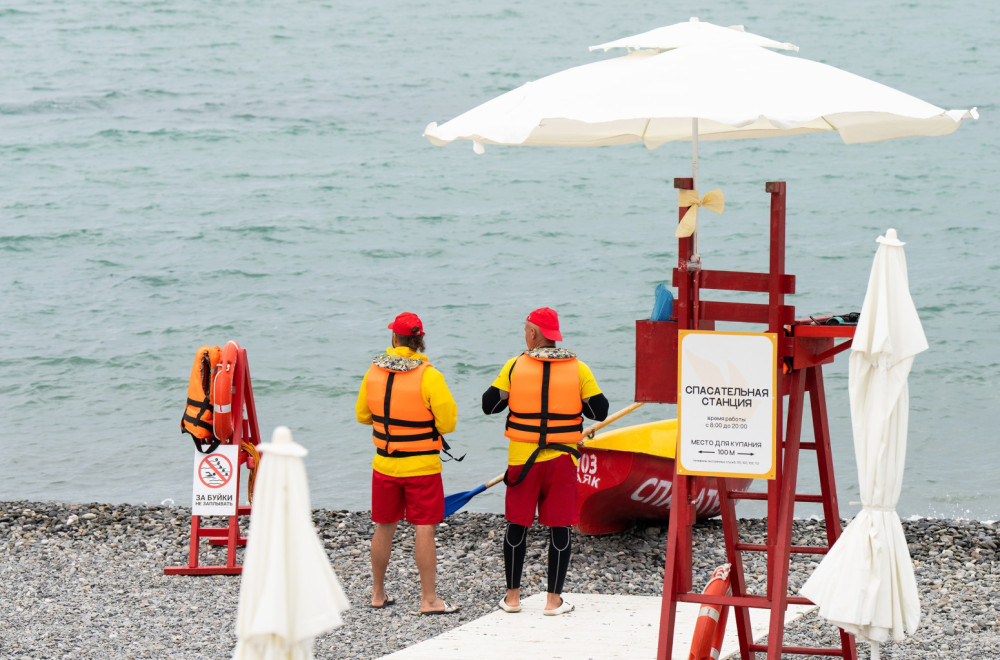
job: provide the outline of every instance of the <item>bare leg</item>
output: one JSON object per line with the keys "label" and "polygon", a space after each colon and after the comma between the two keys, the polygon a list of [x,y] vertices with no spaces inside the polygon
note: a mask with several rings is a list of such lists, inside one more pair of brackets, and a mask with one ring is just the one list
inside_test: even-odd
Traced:
{"label": "bare leg", "polygon": [[546,597],[546,604],[544,608],[546,610],[553,610],[557,608],[562,605],[563,600],[560,594],[550,593],[552,592],[547,592]]}
{"label": "bare leg", "polygon": [[421,591],[421,611],[444,610],[444,601],[436,595],[436,550],[435,537],[436,525],[415,525],[415,558],[420,577]]}
{"label": "bare leg", "polygon": [[371,558],[373,585],[372,600],[372,606],[381,606],[387,599],[385,588],[385,576],[390,557],[393,537],[398,523],[385,524],[381,523],[376,523],[371,545]]}

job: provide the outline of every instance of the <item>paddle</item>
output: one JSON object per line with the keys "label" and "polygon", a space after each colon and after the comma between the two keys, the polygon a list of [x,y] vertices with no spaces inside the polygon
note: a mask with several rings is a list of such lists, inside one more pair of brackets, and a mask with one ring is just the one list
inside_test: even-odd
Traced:
{"label": "paddle", "polygon": [[476,495],[495,485],[503,480],[504,474],[501,474],[483,484],[482,484],[471,490],[450,495],[445,497],[445,509],[444,516],[447,517],[458,511]]}
{"label": "paddle", "polygon": [[586,439],[592,439],[596,431],[602,428],[642,406],[645,402],[635,402],[623,409],[607,417],[606,419],[592,425],[583,431],[582,435],[583,439],[579,444],[585,444]]}
{"label": "paddle", "polygon": [[[444,516],[447,517],[458,511],[476,495],[503,481],[504,473],[501,474],[471,490],[450,495],[445,497],[445,509]],[[584,444],[586,439],[592,438],[595,432],[643,405],[643,402],[636,402],[611,415],[604,420],[594,424],[584,430],[582,435],[584,439],[578,444]]]}

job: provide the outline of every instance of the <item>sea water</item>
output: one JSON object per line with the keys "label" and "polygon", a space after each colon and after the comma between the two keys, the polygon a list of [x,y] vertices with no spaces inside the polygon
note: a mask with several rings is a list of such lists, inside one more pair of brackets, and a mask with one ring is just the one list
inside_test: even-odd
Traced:
{"label": "sea water", "polygon": [[[492,147],[478,157],[467,142],[435,149],[421,136],[423,129],[537,77],[608,56],[587,46],[695,17],[800,45],[799,55],[886,83],[945,108],[979,108],[982,115],[950,136],[846,146],[833,134],[700,144],[700,188],[724,190],[725,214],[702,213],[699,242],[706,268],[766,271],[769,180],[787,181],[787,271],[797,276],[797,316],[860,311],[879,234],[894,226],[905,243],[910,285],[931,348],[917,357],[910,378],[910,427],[900,514],[996,519],[1000,500],[998,251],[1000,42],[996,0],[949,3],[752,3],[528,2],[232,2],[152,1],[93,3],[13,0],[0,13],[0,499],[191,504],[193,445],[178,429],[195,348],[237,339],[247,350],[261,435],[287,424],[304,447],[314,507],[368,509],[371,435],[353,419],[357,388],[371,358],[389,344],[388,322],[401,310],[419,313],[427,329],[427,353],[445,375],[459,406],[458,428],[448,439],[465,461],[444,466],[445,492],[470,490],[504,469],[503,416],[484,417],[479,400],[505,360],[521,350],[526,312],[545,304],[559,310],[566,345],[589,363],[615,411],[634,399],[634,320],[650,317],[657,283],[669,282],[676,261],[674,177],[691,176],[690,143],[574,149]],[[859,498],[847,390],[847,356],[824,370],[842,514],[852,516]],[[618,425],[675,417],[675,406],[647,404]],[[501,511],[503,488],[474,497],[469,510]],[[815,473],[803,466],[802,489],[815,489]]]}

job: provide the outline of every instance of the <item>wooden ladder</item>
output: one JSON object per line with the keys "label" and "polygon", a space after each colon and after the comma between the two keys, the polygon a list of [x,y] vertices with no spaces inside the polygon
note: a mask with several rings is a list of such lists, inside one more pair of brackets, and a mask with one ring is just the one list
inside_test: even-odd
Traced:
{"label": "wooden ladder", "polygon": [[[784,272],[786,183],[768,182],[765,187],[771,198],[769,273],[751,273],[703,270],[699,257],[693,254],[691,238],[679,239],[679,263],[672,282],[678,287],[676,310],[678,329],[713,330],[717,321],[761,323],[778,336],[777,380],[779,384],[777,441],[775,479],[768,481],[766,494],[730,490],[726,478],[717,477],[727,560],[732,566],[730,575],[732,590],[730,595],[710,596],[692,592],[692,527],[696,520],[692,496],[693,477],[674,473],[657,660],[671,659],[677,602],[733,606],[742,660],[755,660],[757,652],[765,652],[770,660],[793,654],[834,656],[857,660],[854,636],[840,630],[840,647],[818,648],[784,645],[784,614],[789,604],[812,604],[807,598],[788,595],[789,567],[792,553],[825,554],[841,533],[822,371],[822,365],[833,361],[835,355],[849,347],[850,340],[834,345],[835,337],[853,337],[853,327],[795,325],[793,307],[784,304],[784,296],[795,292],[795,277]],[[822,504],[826,524],[827,546],[800,546],[791,544],[795,503]],[[742,499],[767,501],[767,535],[763,545],[740,540],[734,502]],[[766,594],[748,594],[743,557],[744,552],[764,552],[767,556]],[[820,494],[809,494],[797,492],[799,462],[802,451],[814,451],[819,472]],[[768,304],[701,301],[701,291],[709,289],[768,293]],[[749,613],[751,607],[770,610],[768,644],[753,644]],[[809,397],[814,439],[803,443],[801,432],[806,393]],[[691,190],[692,179],[675,179],[675,188]],[[687,209],[679,208],[679,220]]]}

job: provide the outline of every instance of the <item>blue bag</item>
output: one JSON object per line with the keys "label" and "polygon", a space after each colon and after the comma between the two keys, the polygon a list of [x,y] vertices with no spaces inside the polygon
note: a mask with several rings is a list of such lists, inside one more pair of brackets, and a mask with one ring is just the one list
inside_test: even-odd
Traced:
{"label": "blue bag", "polygon": [[673,296],[672,291],[668,288],[666,284],[661,282],[657,286],[655,290],[655,298],[654,307],[649,320],[656,321],[666,321],[670,319],[672,315]]}

